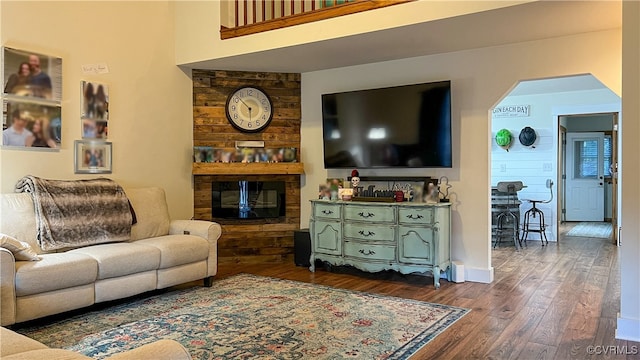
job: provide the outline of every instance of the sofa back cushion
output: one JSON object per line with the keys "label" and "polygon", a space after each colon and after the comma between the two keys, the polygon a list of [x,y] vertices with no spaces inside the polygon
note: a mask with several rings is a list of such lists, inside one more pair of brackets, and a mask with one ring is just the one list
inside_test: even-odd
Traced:
{"label": "sofa back cushion", "polygon": [[131,241],[148,238],[167,235],[169,234],[170,219],[164,190],[157,187],[126,189],[125,192],[130,201],[132,207],[134,211],[137,222],[132,226],[131,233]]}
{"label": "sofa back cushion", "polygon": [[37,242],[37,231],[34,206],[33,201],[30,194],[26,193],[8,193],[4,194],[0,194],[0,233],[6,234],[20,241],[28,243],[35,252],[39,254],[48,253],[40,248]]}

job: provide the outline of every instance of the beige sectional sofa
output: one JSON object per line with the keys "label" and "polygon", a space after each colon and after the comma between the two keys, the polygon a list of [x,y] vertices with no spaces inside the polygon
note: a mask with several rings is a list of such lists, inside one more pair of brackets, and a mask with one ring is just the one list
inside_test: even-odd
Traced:
{"label": "beige sectional sofa", "polygon": [[[67,350],[50,348],[39,342],[5,328],[0,328],[0,357],[4,360],[40,360],[44,359],[51,360],[61,360],[92,359],[84,355]],[[107,360],[140,360],[144,359],[165,360],[190,360],[191,357],[186,349],[179,343],[173,340],[163,339],[131,350],[119,353],[107,358]]]}
{"label": "beige sectional sofa", "polygon": [[214,222],[191,220],[170,220],[164,191],[158,188],[124,189],[138,220],[131,228],[131,241],[94,245],[48,253],[41,250],[36,241],[36,222],[33,202],[29,193],[0,194],[0,232],[27,243],[39,254],[40,261],[17,261],[13,253],[5,248],[0,248],[0,324],[4,326],[84,307],[97,303],[127,297],[149,291],[201,279],[209,286],[217,270],[217,242],[221,234],[221,226]]}

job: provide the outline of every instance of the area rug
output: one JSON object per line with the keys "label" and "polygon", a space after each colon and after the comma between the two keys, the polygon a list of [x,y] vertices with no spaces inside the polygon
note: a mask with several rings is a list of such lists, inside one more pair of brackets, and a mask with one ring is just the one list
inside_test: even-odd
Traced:
{"label": "area rug", "polygon": [[580,222],[572,228],[567,234],[567,236],[578,237],[606,238],[605,239],[611,238],[612,232],[612,224],[608,222]]}
{"label": "area rug", "polygon": [[468,309],[340,289],[305,283],[246,274],[241,274],[214,282],[212,288],[198,287],[161,294],[108,308],[79,315],[59,322],[15,330],[52,347],[66,348],[99,359],[161,339],[174,339],[186,347],[194,359],[401,359],[406,359],[467,313]]}

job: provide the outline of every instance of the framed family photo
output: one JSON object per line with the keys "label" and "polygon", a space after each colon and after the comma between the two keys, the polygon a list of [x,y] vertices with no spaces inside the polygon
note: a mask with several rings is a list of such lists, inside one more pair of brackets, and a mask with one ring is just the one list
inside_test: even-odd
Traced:
{"label": "framed family photo", "polygon": [[22,149],[59,150],[62,139],[62,131],[61,108],[59,105],[3,99],[2,138],[2,146]]}
{"label": "framed family photo", "polygon": [[3,75],[4,95],[20,97],[27,99],[44,100],[52,101],[60,103],[62,95],[62,60],[61,58],[35,52],[16,49],[8,47],[3,47],[2,55],[3,63]]}
{"label": "framed family photo", "polygon": [[112,173],[112,143],[108,142],[91,140],[75,140],[75,174],[83,174]]}

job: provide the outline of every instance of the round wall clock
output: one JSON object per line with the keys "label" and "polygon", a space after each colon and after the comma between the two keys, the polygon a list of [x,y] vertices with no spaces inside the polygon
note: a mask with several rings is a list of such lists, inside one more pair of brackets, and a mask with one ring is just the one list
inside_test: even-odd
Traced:
{"label": "round wall clock", "polygon": [[237,89],[228,96],[225,108],[228,121],[237,129],[243,132],[258,132],[266,128],[272,119],[273,115],[273,111],[271,99],[262,89],[252,86],[244,86]]}

